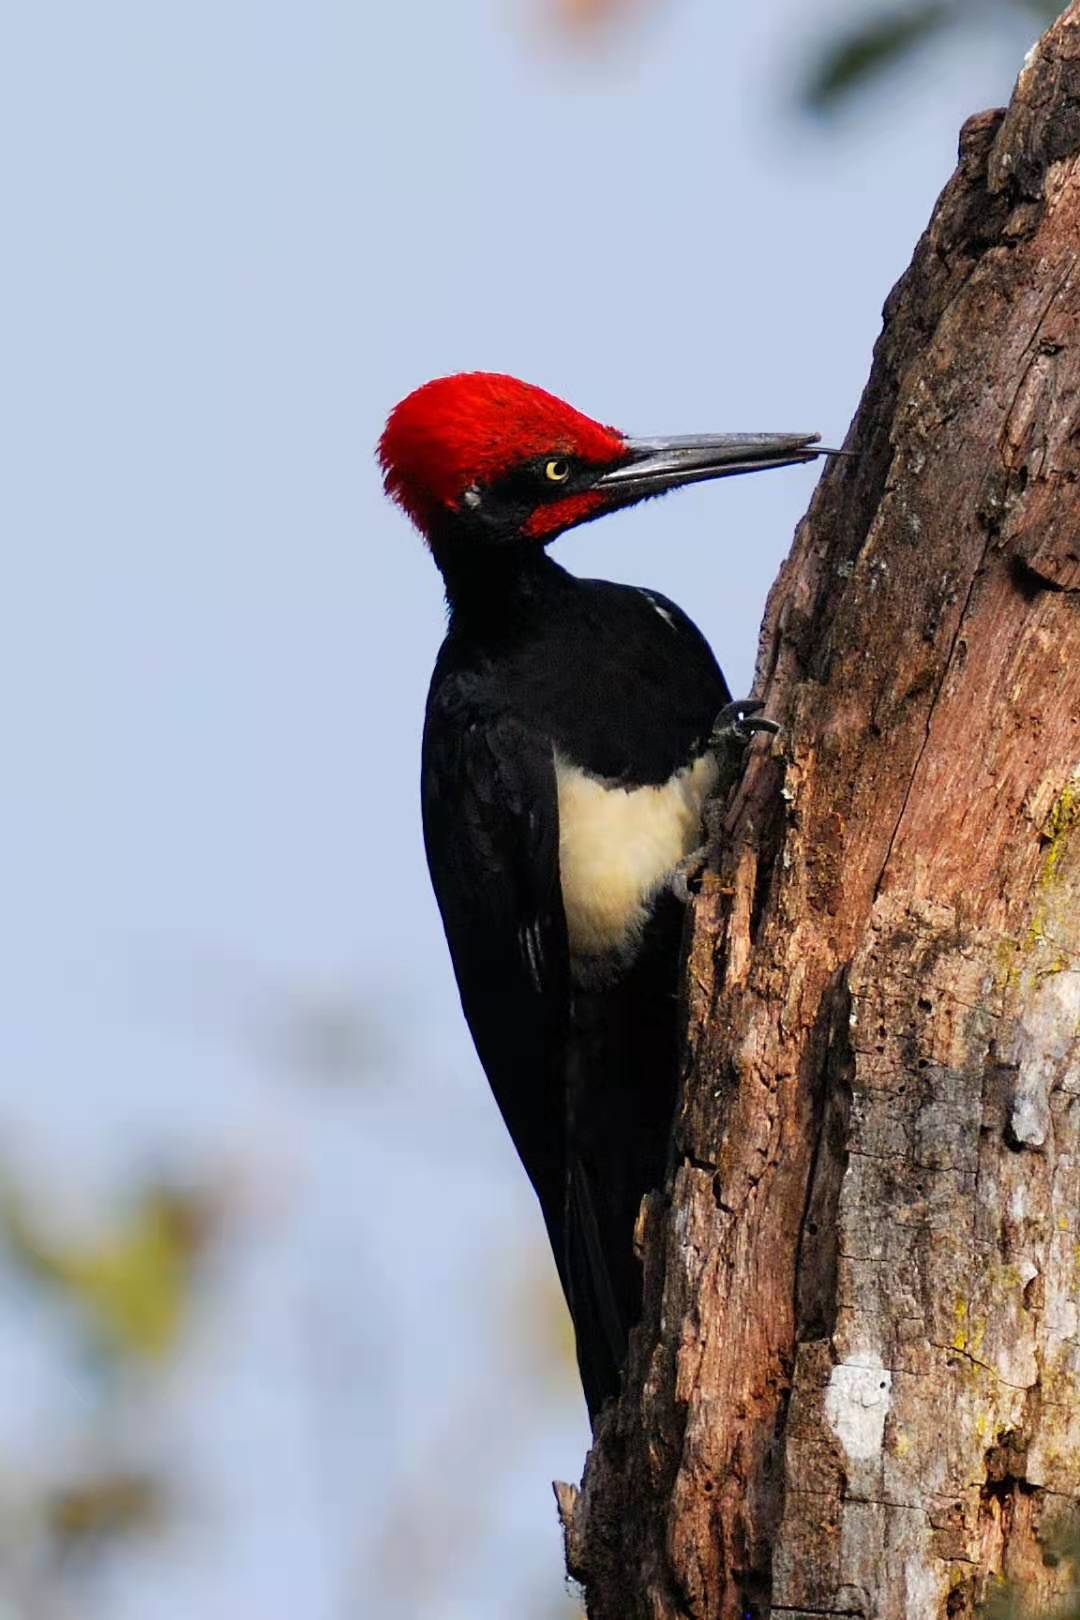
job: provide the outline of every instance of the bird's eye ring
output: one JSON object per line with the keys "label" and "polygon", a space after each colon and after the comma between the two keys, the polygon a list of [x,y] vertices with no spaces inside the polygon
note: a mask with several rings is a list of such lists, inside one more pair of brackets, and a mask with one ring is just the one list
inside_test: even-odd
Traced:
{"label": "bird's eye ring", "polygon": [[563,483],[570,477],[571,469],[569,461],[564,458],[556,458],[548,461],[545,466],[545,478],[552,483]]}

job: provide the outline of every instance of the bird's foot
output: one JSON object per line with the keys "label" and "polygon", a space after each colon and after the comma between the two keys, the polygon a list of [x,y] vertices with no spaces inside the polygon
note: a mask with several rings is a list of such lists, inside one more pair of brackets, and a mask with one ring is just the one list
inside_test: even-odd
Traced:
{"label": "bird's foot", "polygon": [[714,720],[711,737],[712,748],[727,747],[729,740],[735,740],[741,748],[745,748],[755,733],[763,732],[775,735],[783,729],[778,723],[759,714],[764,707],[764,701],[747,699],[731,701],[721,709]]}
{"label": "bird's foot", "polygon": [[731,701],[720,710],[714,721],[709,746],[720,768],[720,778],[716,790],[721,793],[734,784],[741,771],[746,750],[755,734],[777,735],[782,729],[778,723],[759,714],[764,706],[763,701],[746,699]]}
{"label": "bird's foot", "polygon": [[672,870],[666,884],[680,904],[688,905],[691,897],[691,885],[696,885],[704,871],[708,855],[708,844],[702,844],[685,856]]}
{"label": "bird's foot", "polygon": [[782,729],[778,723],[762,716],[763,701],[747,699],[729,702],[717,715],[710,734],[709,748],[717,760],[719,775],[715,790],[705,808],[704,829],[707,835],[706,841],[686,855],[672,870],[666,885],[681,904],[687,904],[706,867],[710,847],[718,841],[723,802],[741,773],[747,749],[755,734],[777,735]]}

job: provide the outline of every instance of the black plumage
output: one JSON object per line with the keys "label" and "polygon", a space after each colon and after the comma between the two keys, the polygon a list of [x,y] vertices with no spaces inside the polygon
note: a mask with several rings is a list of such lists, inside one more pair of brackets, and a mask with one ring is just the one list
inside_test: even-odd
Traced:
{"label": "black plumage", "polygon": [[684,612],[656,592],[571,576],[548,559],[543,548],[568,528],[681,484],[804,461],[817,454],[811,435],[765,433],[634,441],[537,388],[497,373],[466,373],[425,383],[392,411],[378,448],[387,490],[423,532],[445,581],[451,620],[430,687],[423,742],[422,799],[427,856],[465,1013],[481,1063],[540,1203],[575,1328],[579,1364],[591,1416],[617,1391],[630,1330],[641,1311],[641,1278],[632,1238],[642,1196],[663,1182],[677,1078],[677,1002],[681,907],[671,891],[672,872],[700,840],[703,803],[718,774],[710,751],[714,721],[730,697],[708,644]]}
{"label": "black plumage", "polygon": [[729,697],[723,678],[704,638],[681,611],[657,593],[571,576],[538,551],[502,576],[502,591],[488,577],[482,600],[455,605],[430,688],[423,744],[422,799],[427,856],[469,1027],[501,1111],[541,1204],[559,1274],[575,1324],[579,1364],[591,1414],[616,1390],[629,1330],[640,1312],[640,1269],[633,1253],[633,1227],[643,1194],[662,1183],[677,1071],[677,971],[682,909],[666,889],[653,896],[649,921],[629,962],[616,961],[598,986],[574,982],[560,882],[556,754],[618,791],[663,783],[706,751],[714,718]]}

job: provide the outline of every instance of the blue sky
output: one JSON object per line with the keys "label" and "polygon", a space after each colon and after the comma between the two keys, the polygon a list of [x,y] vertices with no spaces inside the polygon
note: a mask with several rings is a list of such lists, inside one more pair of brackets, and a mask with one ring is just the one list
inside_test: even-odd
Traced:
{"label": "blue sky", "polygon": [[[103,2],[17,7],[5,21],[0,76],[5,251],[0,416],[7,567],[0,673],[6,785],[0,866],[7,1014],[0,1028],[0,1111],[12,1164],[58,1231],[86,1231],[147,1172],[195,1174],[228,1189],[229,1233],[182,1354],[165,1379],[126,1397],[127,1435],[104,1434],[46,1312],[0,1288],[0,1454],[33,1477],[58,1477],[119,1445],[183,1474],[182,1511],[169,1535],[110,1560],[79,1596],[80,1619],[325,1620],[368,1612],[428,1620],[564,1613],[550,1478],[579,1476],[586,1434],[578,1397],[558,1360],[539,1222],[468,1045],[422,863],[416,793],[422,702],[443,619],[438,580],[420,543],[382,497],[371,451],[390,405],[429,375],[476,367],[516,371],[631,432],[796,428],[842,437],[864,381],[883,303],[952,167],[961,118],[1004,98],[1024,45],[966,38],[918,64],[833,128],[805,122],[791,108],[801,53],[845,8],[665,4],[578,49],[545,28],[541,0],[366,7],[335,1],[166,5]],[[687,608],[712,638],[735,690],[749,687],[761,606],[817,474],[799,469],[692,491],[568,536],[558,554],[568,567],[659,587]],[[283,1049],[294,1016],[355,1005],[376,1051],[362,1085],[320,1086]],[[429,1532],[402,1560],[392,1524],[419,1501]]]}

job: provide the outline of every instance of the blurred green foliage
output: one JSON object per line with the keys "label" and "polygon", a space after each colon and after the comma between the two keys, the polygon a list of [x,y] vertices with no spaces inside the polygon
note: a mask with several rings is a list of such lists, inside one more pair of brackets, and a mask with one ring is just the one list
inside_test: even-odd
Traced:
{"label": "blurred green foliage", "polygon": [[951,19],[953,8],[940,0],[896,11],[886,11],[863,18],[828,42],[806,87],[806,97],[812,108],[819,110],[830,107],[901,59],[942,29]]}
{"label": "blurred green foliage", "polygon": [[48,1529],[57,1541],[68,1546],[159,1529],[166,1515],[162,1483],[150,1473],[117,1470],[59,1488],[48,1495],[43,1505],[43,1515]]}
{"label": "blurred green foliage", "polygon": [[37,1222],[18,1192],[9,1184],[0,1189],[0,1229],[14,1260],[27,1272],[59,1292],[77,1308],[97,1346],[111,1357],[163,1358],[172,1351],[187,1318],[196,1260],[213,1223],[208,1199],[165,1186],[148,1186],[137,1197],[123,1220],[110,1231],[87,1242],[65,1243],[53,1240]]}
{"label": "blurred green foliage", "polygon": [[1014,27],[1029,19],[1034,34],[1057,16],[1062,8],[1058,0],[923,0],[907,5],[876,5],[860,13],[850,24],[830,34],[820,48],[803,87],[803,100],[809,109],[818,113],[833,111],[849,100],[854,93],[873,86],[887,70],[903,63],[946,31]]}
{"label": "blurred green foliage", "polygon": [[58,1223],[52,1203],[22,1187],[4,1170],[0,1170],[0,1249],[38,1293],[62,1304],[58,1347],[64,1360],[96,1375],[80,1385],[85,1399],[73,1412],[57,1413],[56,1432],[43,1436],[39,1466],[22,1471],[7,1458],[0,1491],[0,1613],[16,1620],[69,1620],[69,1578],[122,1543],[163,1532],[174,1518],[175,1492],[150,1439],[144,1447],[132,1422],[154,1404],[160,1376],[174,1364],[193,1307],[199,1261],[221,1226],[221,1202],[205,1193],[146,1180],[115,1218],[79,1230]]}

